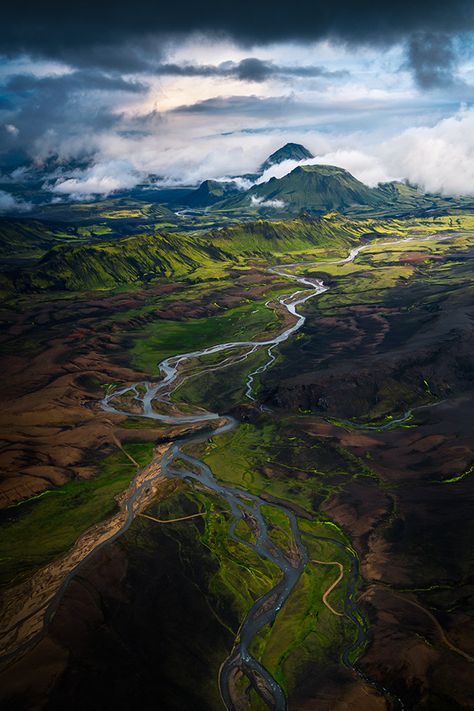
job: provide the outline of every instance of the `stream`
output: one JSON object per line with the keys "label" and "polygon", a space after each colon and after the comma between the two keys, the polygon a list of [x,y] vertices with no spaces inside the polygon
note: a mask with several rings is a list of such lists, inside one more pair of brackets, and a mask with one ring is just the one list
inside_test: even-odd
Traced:
{"label": "stream", "polygon": [[[170,406],[170,395],[187,377],[180,372],[186,364],[198,358],[222,352],[239,352],[214,365],[203,368],[199,374],[222,368],[246,358],[260,349],[266,349],[267,360],[247,376],[245,397],[255,402],[253,387],[256,377],[267,369],[275,360],[274,349],[303,327],[306,318],[296,310],[299,306],[329,289],[319,280],[293,274],[285,270],[306,266],[323,268],[329,264],[343,264],[353,261],[361,251],[370,248],[371,243],[352,249],[346,258],[329,261],[294,263],[267,268],[270,273],[297,282],[300,289],[277,299],[293,318],[294,323],[272,339],[261,341],[239,341],[222,343],[207,348],[169,357],[157,365],[162,378],[158,383],[142,382],[116,389],[107,395],[102,404],[105,411],[128,416],[140,416],[171,424],[204,423],[218,421],[211,434],[186,436],[176,440],[161,462],[161,474],[169,477],[192,481],[222,497],[229,504],[231,515],[229,536],[250,547],[260,556],[275,564],[281,570],[281,577],[277,584],[261,597],[255,601],[243,620],[230,655],[222,664],[219,677],[219,688],[224,705],[228,711],[237,711],[232,692],[233,681],[237,672],[243,673],[268,706],[276,711],[285,711],[287,706],[284,692],[269,672],[252,655],[249,650],[252,641],[265,625],[272,623],[294,589],[309,559],[301,537],[296,516],[289,507],[277,506],[288,518],[292,530],[294,550],[291,555],[277,546],[269,537],[267,522],[260,508],[268,503],[256,495],[219,481],[205,463],[183,451],[187,445],[205,441],[214,436],[233,429],[239,424],[234,418],[205,411],[189,414],[168,414],[155,410],[153,403]],[[366,628],[355,612],[354,594],[358,570],[358,561],[346,546],[335,540],[325,539],[343,547],[350,556],[350,569],[345,601],[345,615],[356,625],[356,639],[342,654],[343,663],[352,668],[349,656],[366,641]],[[235,531],[238,520],[252,520],[256,539],[255,543],[239,539]],[[139,413],[122,409],[113,402],[124,395],[131,396],[140,409]],[[406,238],[393,242],[379,243],[379,246],[408,242],[413,238]]]}
{"label": "stream", "polygon": [[[206,464],[183,451],[188,445],[205,442],[216,435],[233,430],[240,423],[232,417],[195,408],[193,412],[178,412],[170,399],[171,394],[187,379],[232,365],[263,349],[267,357],[263,364],[248,374],[245,386],[245,397],[255,402],[254,384],[257,377],[270,367],[275,360],[274,350],[303,327],[306,318],[296,310],[306,302],[327,291],[328,287],[319,279],[296,275],[286,270],[307,267],[323,269],[330,264],[344,264],[354,261],[359,253],[372,247],[372,242],[352,249],[346,258],[329,261],[301,262],[269,267],[268,272],[298,283],[298,289],[266,304],[269,309],[276,302],[287,311],[293,323],[272,339],[228,342],[166,358],[158,366],[161,377],[159,382],[144,381],[115,388],[107,393],[101,404],[105,411],[131,417],[143,417],[174,425],[187,424],[203,424],[199,432],[178,437],[158,463],[157,474],[144,480],[136,479],[122,505],[126,515],[122,524],[112,535],[96,540],[91,550],[66,574],[45,606],[33,611],[29,616],[42,615],[41,628],[15,647],[4,657],[7,662],[29,650],[44,636],[71,581],[88,561],[105,546],[121,537],[130,527],[136,515],[136,505],[158,477],[180,478],[213,492],[226,501],[230,511],[229,536],[247,546],[279,568],[281,576],[277,583],[253,604],[243,620],[228,658],[224,660],[219,673],[219,688],[226,711],[238,711],[243,707],[235,702],[235,683],[238,673],[242,673],[269,708],[284,711],[288,706],[283,690],[268,671],[250,652],[252,642],[264,626],[272,623],[296,586],[309,560],[293,509],[281,503],[271,505],[285,514],[290,524],[293,539],[290,551],[278,546],[271,538],[262,508],[267,501],[242,489],[220,481]],[[355,626],[355,637],[341,652],[341,661],[398,707],[404,709],[403,701],[366,677],[352,662],[355,654],[366,642],[367,630],[357,611],[356,584],[359,577],[359,562],[350,547],[335,539],[319,538],[344,550],[350,562],[347,567],[344,614]],[[468,232],[409,237],[376,244],[380,247],[413,241],[445,240]],[[235,530],[240,520],[251,521],[256,542],[240,539]],[[217,363],[196,363],[197,359],[221,353],[225,356]],[[433,405],[419,406],[391,421],[389,426],[402,423],[416,410]],[[126,409],[129,400],[134,402],[134,412]]]}
{"label": "stream", "polygon": [[[279,506],[290,522],[295,550],[291,556],[276,545],[269,536],[267,523],[261,511],[261,506],[268,505],[266,501],[243,490],[219,482],[205,463],[184,453],[183,447],[203,440],[203,434],[187,436],[177,440],[161,460],[161,475],[193,481],[223,498],[229,505],[232,517],[229,532],[232,538],[250,547],[261,557],[270,561],[280,569],[282,575],[278,583],[252,605],[241,625],[231,653],[221,666],[219,677],[219,686],[222,699],[227,711],[233,711],[237,708],[232,697],[232,681],[237,671],[243,672],[269,707],[278,711],[283,711],[287,708],[285,694],[274,678],[248,651],[252,641],[262,628],[273,621],[295,587],[308,561],[307,553],[301,538],[296,516],[291,509]],[[237,358],[226,358],[225,365],[234,363],[248,356],[262,348],[266,349],[268,357],[265,363],[247,376],[246,396],[255,401],[252,385],[256,376],[268,368],[275,358],[272,350],[301,328],[306,318],[296,312],[296,307],[327,290],[322,282],[286,274],[275,267],[271,272],[294,280],[306,288],[281,297],[277,300],[295,318],[295,322],[280,334],[270,340],[229,342],[165,359],[158,365],[162,378],[158,384],[142,382],[120,388],[107,395],[102,404],[106,411],[129,416],[138,415],[116,407],[113,401],[118,397],[129,395],[140,405],[140,416],[175,424],[221,422],[212,432],[212,436],[234,429],[240,423],[231,417],[208,412],[170,415],[157,412],[153,407],[154,402],[165,404],[173,390],[181,383],[179,366],[197,358],[225,351],[239,350]],[[252,520],[256,539],[256,544],[239,539],[235,531],[238,520]],[[178,460],[190,468],[174,468],[173,464]],[[220,363],[208,370],[222,368],[224,364]]]}

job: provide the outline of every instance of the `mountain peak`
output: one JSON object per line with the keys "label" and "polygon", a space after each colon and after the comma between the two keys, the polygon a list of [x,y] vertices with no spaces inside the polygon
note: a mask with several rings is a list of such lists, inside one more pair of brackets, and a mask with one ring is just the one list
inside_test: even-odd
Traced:
{"label": "mountain peak", "polygon": [[306,159],[310,159],[314,157],[312,153],[306,148],[303,145],[294,143],[288,143],[270,155],[261,167],[261,172],[263,172],[272,166],[287,160],[291,160],[300,161]]}

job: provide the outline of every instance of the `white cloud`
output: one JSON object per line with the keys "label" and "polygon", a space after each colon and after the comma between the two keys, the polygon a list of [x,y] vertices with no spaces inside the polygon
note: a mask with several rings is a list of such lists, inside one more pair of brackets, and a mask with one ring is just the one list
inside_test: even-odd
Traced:
{"label": "white cloud", "polygon": [[279,199],[269,200],[265,200],[264,198],[253,196],[251,196],[251,205],[255,207],[264,207],[278,209],[283,209],[285,206],[285,202]]}
{"label": "white cloud", "polygon": [[[406,179],[427,191],[448,194],[474,194],[474,108],[464,108],[432,125],[411,127],[387,138],[370,131],[331,133],[285,129],[266,132],[265,128],[244,135],[238,130],[223,134],[217,131],[222,117],[206,117],[206,125],[197,117],[195,122],[187,116],[159,117],[155,125],[148,126],[149,134],[104,133],[95,137],[97,145],[96,165],[85,170],[76,170],[54,183],[53,192],[80,200],[95,195],[106,195],[120,189],[130,189],[150,173],[159,175],[159,184],[169,186],[181,184],[195,185],[205,179],[230,180],[232,176],[254,172],[268,155],[287,141],[301,142],[317,155],[314,159],[299,162],[287,161],[270,168],[258,182],[266,182],[272,177],[280,178],[301,164],[329,164],[343,167],[364,183],[373,186],[380,182]],[[245,179],[238,187],[248,190],[250,183]],[[227,128],[234,128],[234,118],[228,117]]]}
{"label": "white cloud", "polygon": [[19,130],[15,125],[11,124],[5,124],[5,128],[7,132],[8,133],[14,137],[18,136],[19,132]]}
{"label": "white cloud", "polygon": [[267,170],[257,182],[266,182],[273,177],[280,178],[287,174],[299,165],[329,164],[343,167],[360,180],[370,186],[393,180],[406,180],[421,187],[424,191],[452,195],[474,195],[474,108],[463,108],[452,116],[441,120],[433,126],[424,126],[409,128],[398,135],[377,145],[360,150],[337,148],[300,162],[286,161]]}
{"label": "white cloud", "polygon": [[16,57],[12,57],[0,64],[0,81],[19,74],[32,75],[36,77],[58,76],[66,74],[72,73],[73,69],[62,62],[57,62],[50,60],[43,60],[36,57],[33,58],[26,55],[21,55]]}
{"label": "white cloud", "polygon": [[434,127],[417,127],[406,130],[399,136],[394,138],[381,147],[380,156],[387,169],[400,175],[430,192],[440,192],[444,194],[455,195],[463,194],[474,195],[474,108],[463,108],[456,114],[440,121]]}
{"label": "white cloud", "polygon": [[0,189],[0,213],[19,212],[23,212],[27,211],[31,209],[31,204],[22,200],[16,198],[12,195]]}
{"label": "white cloud", "polygon": [[[263,136],[256,134],[243,137],[237,134],[223,136],[219,133],[210,133],[221,124],[221,119],[216,119],[216,127],[208,120],[204,127],[177,115],[171,124],[164,120],[154,127],[152,135],[143,136],[103,135],[99,139],[98,162],[105,163],[116,160],[128,161],[136,171],[144,175],[152,173],[160,177],[160,184],[167,186],[180,184],[195,185],[206,179],[228,180],[233,176],[254,172],[258,164],[262,161],[274,150],[287,140],[286,135]],[[243,189],[251,184],[242,184]]]}
{"label": "white cloud", "polygon": [[[407,179],[430,191],[450,193],[474,193],[474,109],[466,109],[446,119],[459,106],[460,96],[456,87],[444,94],[421,94],[403,63],[405,48],[398,44],[382,55],[377,47],[354,47],[328,41],[312,43],[280,42],[260,47],[240,47],[228,39],[195,35],[171,41],[161,49],[166,63],[216,65],[228,61],[236,63],[249,56],[280,65],[293,66],[323,65],[332,71],[349,70],[350,78],[322,84],[317,78],[300,78],[294,95],[294,85],[275,77],[251,87],[252,97],[248,97],[249,86],[233,77],[189,77],[127,74],[129,81],[140,78],[149,88],[147,92],[104,94],[99,102],[94,92],[64,97],[69,113],[65,122],[63,108],[44,124],[49,128],[33,139],[31,154],[38,165],[57,155],[64,167],[71,161],[93,158],[94,167],[52,175],[48,186],[63,199],[82,199],[131,188],[150,173],[159,176],[159,185],[196,184],[207,178],[222,180],[241,174],[253,173],[268,155],[288,141],[303,143],[317,156],[312,163],[341,165],[369,186],[392,179]],[[38,77],[57,77],[73,72],[68,65],[22,57],[0,68],[0,82],[18,74],[33,74]],[[8,112],[0,129],[0,137],[21,147],[28,136],[28,126],[38,124],[28,115],[23,125],[13,110]],[[228,98],[229,111],[173,112],[175,106]],[[281,177],[300,164],[292,161],[270,168],[262,180]],[[230,98],[253,99],[245,113],[232,107]],[[469,58],[461,67],[464,78],[474,77],[474,65]],[[251,184],[243,180],[238,187],[248,189]]]}
{"label": "white cloud", "polygon": [[397,175],[391,175],[378,157],[356,150],[336,150],[319,155],[312,159],[308,159],[300,161],[294,161],[288,160],[272,167],[265,171],[261,178],[257,179],[257,184],[266,182],[273,177],[280,178],[286,175],[300,165],[334,165],[344,168],[361,181],[370,186],[374,186],[381,182],[397,179]]}
{"label": "white cloud", "polygon": [[82,171],[74,171],[73,176],[63,180],[58,180],[52,188],[53,192],[68,195],[77,200],[87,199],[97,195],[107,195],[122,189],[131,189],[140,181],[140,176],[129,162],[121,160],[116,160],[97,164]]}
{"label": "white cloud", "polygon": [[302,161],[286,160],[272,166],[265,171],[260,178],[257,179],[256,184],[260,184],[268,182],[272,178],[279,178],[283,177],[300,165],[308,165],[310,158]]}
{"label": "white cloud", "polygon": [[252,181],[246,178],[240,177],[224,177],[220,179],[223,182],[232,181],[239,190],[244,191],[248,190],[252,187],[253,183]]}

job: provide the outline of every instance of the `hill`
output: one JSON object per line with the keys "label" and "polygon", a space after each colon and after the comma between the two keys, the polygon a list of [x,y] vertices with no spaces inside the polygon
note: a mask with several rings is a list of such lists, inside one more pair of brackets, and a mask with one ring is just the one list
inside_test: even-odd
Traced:
{"label": "hill", "polygon": [[192,207],[206,207],[216,203],[231,195],[239,192],[234,182],[223,182],[212,180],[204,180],[197,189],[190,191],[185,198],[186,205]]}
{"label": "hill", "polygon": [[61,232],[58,227],[38,220],[0,218],[0,252],[2,259],[14,257],[18,258],[39,257],[63,238],[68,238],[67,234]]}
{"label": "hill", "polygon": [[380,236],[401,235],[416,227],[422,232],[449,228],[453,222],[445,218],[403,221],[398,220],[353,219],[334,213],[323,216],[304,214],[289,220],[259,220],[197,234],[158,233],[135,235],[118,239],[54,247],[32,266],[5,272],[2,278],[2,290],[7,299],[13,293],[32,292],[44,290],[71,291],[83,291],[127,287],[164,280],[186,278],[196,281],[224,276],[228,268],[256,257],[268,264],[307,258],[317,250],[322,248],[327,255],[345,252],[362,241]]}
{"label": "hill", "polygon": [[348,216],[359,217],[385,218],[403,216],[421,216],[434,214],[443,215],[465,211],[472,212],[474,205],[474,198],[467,196],[452,197],[435,194],[425,194],[417,187],[398,181],[381,184],[373,188],[366,185],[342,168],[328,165],[302,165],[281,178],[272,178],[267,182],[258,184],[244,192],[215,204],[211,210],[218,212],[236,214],[252,214],[267,218],[296,215],[306,212],[313,214],[320,215],[335,211]]}
{"label": "hill", "polygon": [[185,235],[164,234],[137,235],[112,241],[52,248],[32,269],[18,273],[14,279],[15,287],[21,291],[34,291],[45,289],[76,291],[113,288],[118,286],[151,281],[160,278],[180,277],[206,265],[228,260],[228,256],[215,246],[197,241]]}
{"label": "hill", "polygon": [[126,221],[130,226],[131,222],[150,222],[176,224],[180,221],[174,213],[164,205],[136,200],[129,197],[122,197],[97,200],[92,202],[74,203],[59,203],[44,205],[36,208],[31,214],[35,218],[68,224],[79,225],[104,224],[117,226]]}
{"label": "hill", "polygon": [[318,246],[330,249],[345,248],[377,232],[377,224],[372,221],[353,221],[337,215],[317,218],[303,215],[295,219],[268,222],[264,220],[249,222],[197,235],[160,233],[136,235],[124,238],[54,247],[32,266],[12,273],[7,277],[16,291],[23,292],[50,290],[82,291],[112,288],[186,276],[219,276],[224,268],[243,257],[260,256],[269,261],[276,260],[283,255],[308,252]]}
{"label": "hill", "polygon": [[314,247],[345,248],[362,238],[372,235],[377,229],[377,224],[367,220],[356,221],[347,219],[339,215],[329,215],[325,217],[314,217],[307,214],[290,220],[259,220],[209,232],[205,237],[215,246],[224,251],[237,256],[261,255],[267,257],[309,251]]}
{"label": "hill", "polygon": [[316,165],[312,166],[299,166],[280,179],[273,178],[267,182],[254,186],[244,194],[217,204],[220,209],[243,209],[253,207],[266,209],[274,212],[296,214],[306,210],[322,214],[335,210],[341,213],[354,206],[368,206],[374,208],[379,207],[383,202],[382,196],[375,190],[370,188],[343,169],[333,166]]}

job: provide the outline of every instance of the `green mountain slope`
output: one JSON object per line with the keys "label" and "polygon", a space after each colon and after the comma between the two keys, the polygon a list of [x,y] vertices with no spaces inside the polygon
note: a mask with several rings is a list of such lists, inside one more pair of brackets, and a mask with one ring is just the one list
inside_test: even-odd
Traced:
{"label": "green mountain slope", "polygon": [[453,208],[462,209],[471,209],[474,203],[473,199],[467,196],[463,197],[461,196],[457,197],[429,194],[423,193],[419,188],[402,182],[394,181],[389,183],[378,184],[377,189],[384,202],[386,209],[391,208],[401,213],[427,211],[433,210],[442,212]]}
{"label": "green mountain slope", "polygon": [[216,247],[234,255],[263,255],[268,256],[286,254],[308,250],[315,247],[326,247],[330,248],[345,247],[354,241],[375,232],[377,228],[376,224],[369,220],[359,221],[350,220],[338,215],[329,215],[325,217],[312,217],[307,214],[291,220],[271,221],[262,220],[240,224],[232,227],[209,232],[206,236]]}
{"label": "green mountain slope", "polygon": [[82,291],[132,286],[164,279],[177,279],[185,277],[197,280],[223,277],[228,267],[256,257],[268,263],[301,259],[308,259],[308,255],[322,249],[325,254],[343,253],[361,241],[379,236],[400,235],[419,225],[421,230],[448,229],[452,222],[442,222],[448,218],[439,218],[439,224],[428,218],[425,225],[422,220],[403,221],[397,220],[351,219],[335,213],[317,217],[306,214],[290,220],[244,222],[235,226],[212,230],[203,234],[179,234],[157,233],[150,235],[134,235],[129,237],[92,243],[56,246],[30,267],[3,274],[1,289],[7,299],[16,293],[49,290]]}
{"label": "green mountain slope", "polygon": [[377,209],[384,200],[377,190],[372,189],[356,179],[346,170],[333,166],[299,166],[287,175],[279,179],[273,178],[267,182],[253,187],[243,195],[220,203],[219,208],[239,208],[259,207],[266,208],[274,212],[294,214],[306,210],[322,213],[334,210],[342,212],[354,206],[368,206]]}
{"label": "green mountain slope", "polygon": [[15,280],[17,288],[24,291],[43,289],[72,290],[106,289],[122,285],[148,281],[159,278],[180,277],[208,264],[225,261],[228,257],[215,246],[196,241],[187,236],[170,234],[156,234],[154,235],[137,235],[116,240],[91,244],[52,248],[32,269],[18,275]]}
{"label": "green mountain slope", "polygon": [[269,222],[263,220],[246,223],[197,235],[158,233],[151,235],[140,235],[98,242],[54,247],[31,267],[14,272],[8,277],[14,289],[21,292],[37,291],[44,289],[76,291],[112,288],[157,280],[192,275],[196,278],[218,276],[226,266],[243,257],[257,256],[275,260],[278,256],[311,251],[314,247],[346,248],[359,239],[376,231],[377,225],[371,221],[353,221],[337,215],[319,218],[301,216],[295,219]]}
{"label": "green mountain slope", "polygon": [[472,211],[474,204],[474,198],[467,196],[456,197],[430,194],[426,194],[416,187],[397,181],[381,184],[374,188],[369,187],[340,167],[325,165],[304,165],[298,167],[280,179],[272,178],[268,182],[255,185],[245,192],[215,204],[211,209],[217,213],[256,215],[266,218],[271,217],[296,215],[306,211],[311,213],[320,215],[333,211],[350,216],[382,218],[406,215],[428,215],[434,212],[440,215],[455,211]]}
{"label": "green mountain slope", "polygon": [[74,230],[70,234],[59,225],[50,224],[37,220],[0,218],[0,253],[3,258],[16,257],[14,258],[39,257],[56,244],[66,241],[74,237]]}

